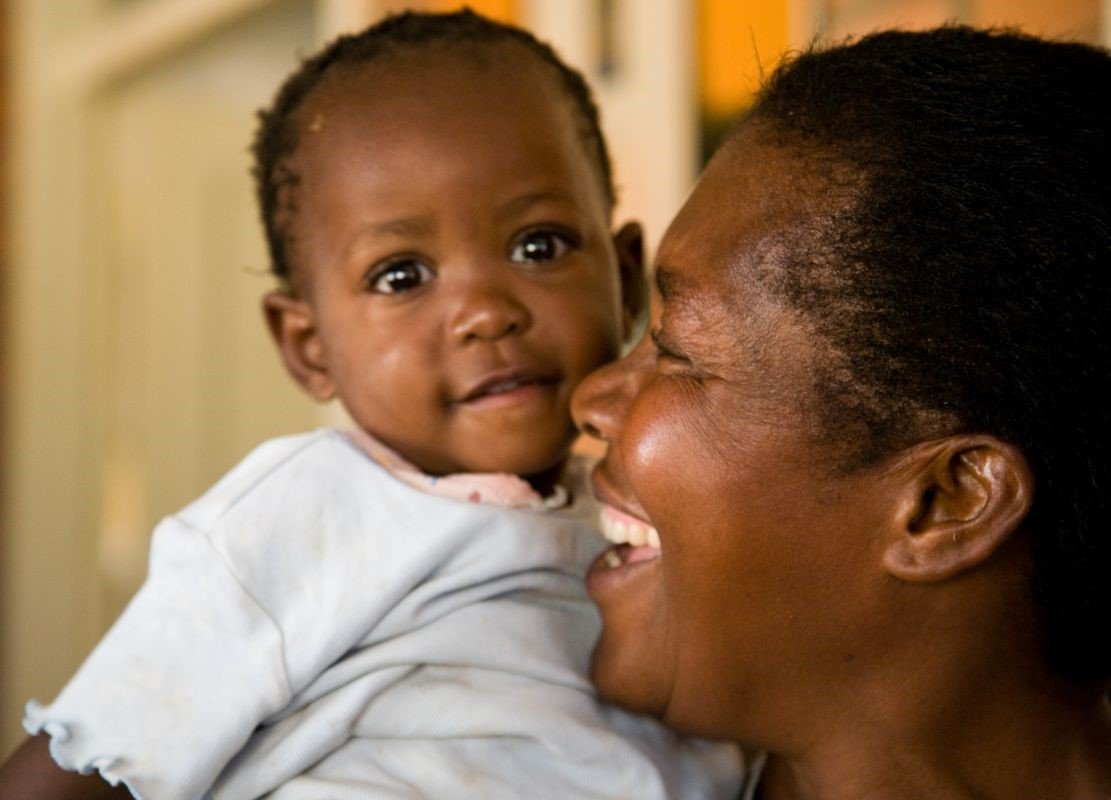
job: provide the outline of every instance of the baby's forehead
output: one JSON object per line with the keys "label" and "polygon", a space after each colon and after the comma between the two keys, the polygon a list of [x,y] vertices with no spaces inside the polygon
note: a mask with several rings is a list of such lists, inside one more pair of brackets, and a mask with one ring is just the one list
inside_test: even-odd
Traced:
{"label": "baby's forehead", "polygon": [[514,141],[526,141],[563,154],[560,159],[580,159],[584,149],[583,127],[573,102],[534,60],[508,61],[518,56],[483,53],[480,61],[451,52],[429,59],[412,57],[412,53],[376,62],[338,65],[308,96],[294,118],[296,141],[289,164],[301,174],[310,161],[316,166],[352,149],[384,157],[387,151],[438,162],[467,149],[486,149],[499,140],[510,150]]}
{"label": "baby's forehead", "polygon": [[415,143],[433,138],[429,132],[457,130],[461,136],[453,150],[472,140],[469,132],[489,127],[490,120],[500,120],[502,130],[529,128],[529,137],[540,134],[554,150],[575,151],[569,157],[577,160],[584,156],[597,173],[606,201],[612,204],[608,167],[600,137],[555,68],[518,42],[499,42],[481,47],[472,43],[430,44],[421,49],[392,50],[373,59],[333,64],[303,101],[293,117],[294,144],[287,163],[298,173],[305,165],[305,158],[321,158],[320,149],[333,146],[337,137],[355,138],[386,135],[392,143]]}
{"label": "baby's forehead", "polygon": [[297,165],[309,151],[335,141],[336,136],[359,137],[371,133],[388,135],[396,142],[414,142],[427,137],[429,131],[458,129],[464,134],[482,125],[482,120],[497,117],[514,126],[542,126],[553,146],[583,148],[592,157],[587,126],[555,71],[524,48],[511,42],[482,48],[466,43],[387,53],[373,60],[334,64],[304,100],[292,119],[295,143],[291,153],[291,165]]}
{"label": "baby's forehead", "polygon": [[570,100],[562,90],[556,70],[520,43],[509,41],[483,43],[433,41],[419,44],[385,48],[372,58],[338,62],[330,66],[307,97],[302,107],[311,106],[314,100],[349,95],[356,92],[372,96],[374,92],[386,93],[400,86],[410,88],[424,84],[441,84],[448,80],[527,86],[538,93],[537,102],[550,102],[557,99]]}

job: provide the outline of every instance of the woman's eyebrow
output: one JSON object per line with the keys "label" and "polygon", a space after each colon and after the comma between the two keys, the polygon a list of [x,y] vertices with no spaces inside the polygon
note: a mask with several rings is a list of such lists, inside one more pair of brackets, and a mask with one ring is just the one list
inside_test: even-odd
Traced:
{"label": "woman's eyebrow", "polygon": [[672,293],[673,279],[666,267],[659,265],[654,272],[654,280],[661,299],[667,299]]}
{"label": "woman's eyebrow", "polygon": [[655,269],[654,280],[661,299],[665,301],[674,301],[678,298],[684,287],[689,281],[663,265],[657,265]]}

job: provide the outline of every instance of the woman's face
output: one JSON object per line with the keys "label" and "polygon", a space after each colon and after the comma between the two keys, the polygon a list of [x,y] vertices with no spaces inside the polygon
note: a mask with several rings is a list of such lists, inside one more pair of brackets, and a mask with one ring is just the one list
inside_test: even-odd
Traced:
{"label": "woman's face", "polygon": [[823,201],[797,160],[788,154],[759,144],[746,132],[716,156],[664,238],[658,256],[655,305],[650,333],[628,357],[593,374],[577,391],[573,409],[579,425],[610,444],[593,477],[600,500],[624,514],[607,513],[636,528],[628,516],[647,521],[658,532],[660,551],[625,545],[595,563],[587,582],[605,622],[593,662],[594,679],[603,696],[624,706],[658,715],[680,730],[760,744],[777,719],[788,736],[810,707],[804,676],[845,674],[844,684],[814,685],[813,691],[836,692],[851,680],[851,665],[860,652],[885,575],[878,567],[879,542],[868,534],[879,526],[883,476],[836,473],[816,434],[811,368],[817,354],[804,320],[760,287],[775,276],[793,228]]}

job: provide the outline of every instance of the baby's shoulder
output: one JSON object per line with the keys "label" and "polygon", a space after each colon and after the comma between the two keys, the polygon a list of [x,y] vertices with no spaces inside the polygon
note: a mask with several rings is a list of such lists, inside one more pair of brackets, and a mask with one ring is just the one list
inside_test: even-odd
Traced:
{"label": "baby's shoulder", "polygon": [[367,476],[379,471],[342,432],[332,429],[320,429],[312,432],[275,438],[260,444],[200,497],[174,516],[196,529],[212,529],[221,518],[234,511],[252,513],[266,512],[281,514],[283,507],[293,503],[303,506],[315,497],[334,501],[357,474],[364,487]]}

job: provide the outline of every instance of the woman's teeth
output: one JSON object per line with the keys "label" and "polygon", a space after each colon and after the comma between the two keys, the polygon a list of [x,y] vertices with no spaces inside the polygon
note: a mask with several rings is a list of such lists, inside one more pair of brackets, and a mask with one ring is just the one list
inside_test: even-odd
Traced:
{"label": "woman's teeth", "polygon": [[634,547],[647,546],[656,549],[660,549],[660,541],[658,531],[647,524],[613,508],[605,506],[600,515],[602,533],[606,540],[616,544],[628,544]]}
{"label": "woman's teeth", "polygon": [[600,520],[602,532],[605,538],[615,545],[602,555],[602,562],[608,570],[661,558],[660,539],[657,530],[645,522],[611,506],[603,505]]}

